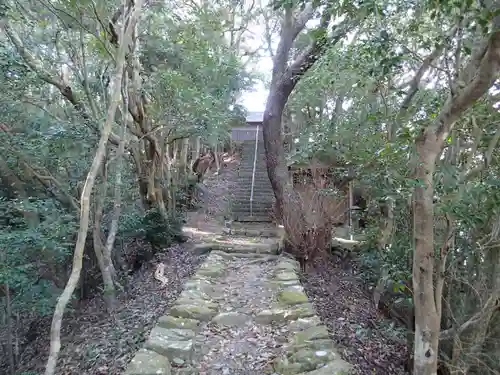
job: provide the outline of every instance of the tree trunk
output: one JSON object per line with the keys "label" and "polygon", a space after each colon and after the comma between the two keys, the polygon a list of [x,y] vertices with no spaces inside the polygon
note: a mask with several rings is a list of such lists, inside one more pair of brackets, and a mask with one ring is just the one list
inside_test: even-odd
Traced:
{"label": "tree trunk", "polygon": [[435,261],[434,241],[433,188],[433,174],[435,170],[435,163],[439,150],[424,135],[424,139],[418,140],[416,149],[418,158],[415,177],[420,185],[415,189],[414,202],[414,221],[415,251],[413,259],[413,283],[415,314],[414,368],[414,375],[437,375],[438,349],[440,327],[440,313],[437,308],[434,296],[434,282],[433,278]]}
{"label": "tree trunk", "polygon": [[112,261],[113,257],[113,251],[115,240],[118,230],[119,219],[121,214],[121,191],[122,179],[123,159],[125,151],[125,136],[129,114],[128,113],[128,98],[126,94],[128,84],[128,80],[125,75],[123,78],[123,84],[124,90],[122,90],[123,96],[123,108],[122,112],[124,115],[122,119],[123,122],[119,136],[120,140],[117,151],[115,155],[116,160],[115,171],[115,182],[113,211],[109,231],[104,250],[104,255],[105,259],[109,259],[110,261],[107,265],[109,271],[113,276],[115,283],[117,283],[117,275]]}
{"label": "tree trunk", "polygon": [[270,90],[266,105],[263,121],[263,137],[266,156],[266,163],[268,175],[275,195],[275,212],[277,221],[282,223],[285,216],[285,200],[289,199],[293,200],[295,193],[292,186],[289,182],[282,139],[281,128],[281,118],[286,103],[286,99],[276,88]]}
{"label": "tree trunk", "polygon": [[68,281],[61,295],[58,299],[54,312],[51,326],[50,337],[50,349],[45,371],[45,375],[54,375],[56,370],[57,361],[61,345],[60,334],[63,316],[67,305],[79,281],[82,265],[83,255],[89,224],[90,199],[96,177],[100,168],[105,155],[106,147],[112,128],[116,112],[120,99],[120,90],[125,62],[125,54],[131,41],[131,36],[138,19],[142,6],[142,0],[137,0],[130,16],[126,30],[122,29],[120,33],[120,40],[122,41],[117,51],[115,73],[111,83],[111,101],[108,109],[106,121],[103,126],[97,149],[87,176],[81,197],[80,210],[80,225],[74,252],[72,270]]}
{"label": "tree trunk", "polygon": [[182,168],[182,175],[186,175],[188,171],[188,160],[189,142],[189,138],[186,138],[182,140],[182,144],[180,160],[180,168]]}
{"label": "tree trunk", "polygon": [[94,250],[103,279],[104,291],[104,298],[108,312],[114,311],[116,300],[116,292],[113,277],[111,253],[108,254],[102,240],[102,233],[101,229],[102,225],[102,219],[107,190],[107,176],[106,167],[104,164],[101,176],[102,179],[95,195],[94,213],[93,240]]}
{"label": "tree trunk", "polygon": [[202,137],[198,136],[196,138],[196,148],[195,155],[192,159],[191,167],[194,162],[194,161],[200,157],[201,147],[201,138]]}
{"label": "tree trunk", "polygon": [[214,159],[216,167],[216,174],[218,174],[220,170],[220,163],[219,158],[218,145],[216,144],[215,146]]}

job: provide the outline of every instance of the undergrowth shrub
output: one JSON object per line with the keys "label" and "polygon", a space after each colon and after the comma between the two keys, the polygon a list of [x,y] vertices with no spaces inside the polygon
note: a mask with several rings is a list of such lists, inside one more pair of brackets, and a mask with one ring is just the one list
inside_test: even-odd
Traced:
{"label": "undergrowth shrub", "polygon": [[[34,198],[23,200],[0,198],[0,303],[3,307],[0,311],[0,373],[6,368],[7,358],[13,358],[14,363],[18,363],[18,356],[31,341],[37,338],[40,333],[39,322],[49,318],[53,311],[57,298],[65,284],[73,251],[74,241],[77,225],[75,217],[69,214],[52,199]],[[17,350],[8,349],[8,342],[15,342]],[[29,215],[32,219],[29,224],[26,219]],[[8,323],[11,327],[10,332],[7,328]]]}
{"label": "undergrowth shrub", "polygon": [[[286,229],[287,235],[285,247],[300,260],[303,262],[316,258],[325,254],[330,248],[332,237],[332,232],[334,225],[344,213],[345,202],[334,189],[319,189],[314,186],[310,186],[306,185],[296,189],[297,202],[293,210],[283,212],[283,224]],[[299,211],[303,216],[298,214]]]}
{"label": "undergrowth shrub", "polygon": [[193,210],[199,208],[197,193],[197,178],[193,175],[189,175],[186,179],[185,184],[177,188],[174,194],[175,195],[176,209],[180,212],[184,212],[189,210]]}
{"label": "undergrowth shrub", "polygon": [[183,218],[182,213],[178,212],[171,213],[166,219],[158,210],[152,209],[143,214],[139,210],[130,212],[122,216],[120,222],[120,230],[117,237],[122,244],[121,252],[116,251],[116,256],[124,258],[116,261],[122,268],[131,271],[137,271],[146,262],[152,259],[155,254],[162,250],[171,246],[175,243],[184,242],[184,237],[182,232]]}
{"label": "undergrowth shrub", "polygon": [[[60,208],[55,206],[53,200],[43,199],[27,201],[11,200],[0,198],[0,215],[3,221],[2,229],[0,233],[0,284],[7,282],[15,293],[12,300],[12,304],[16,311],[33,313],[41,315],[51,314],[57,295],[64,286],[68,261],[72,254],[74,243],[74,235],[77,225],[75,217],[66,213]],[[34,227],[29,227],[20,212],[29,211],[37,214],[40,222]]]}
{"label": "undergrowth shrub", "polygon": [[181,216],[178,212],[171,213],[169,217],[166,218],[162,216],[158,210],[154,209],[147,212],[143,218],[142,222],[145,233],[145,238],[150,242],[153,247],[167,247],[176,242],[180,242],[182,239],[182,227],[183,221]]}
{"label": "undergrowth shrub", "polygon": [[175,242],[181,240],[182,236],[183,215],[179,212],[171,213],[168,218],[164,218],[157,209],[152,209],[143,214],[138,211],[130,212],[122,216],[120,220],[120,225],[119,236],[122,238],[128,238],[132,237],[139,238],[146,240],[155,246],[169,246]]}

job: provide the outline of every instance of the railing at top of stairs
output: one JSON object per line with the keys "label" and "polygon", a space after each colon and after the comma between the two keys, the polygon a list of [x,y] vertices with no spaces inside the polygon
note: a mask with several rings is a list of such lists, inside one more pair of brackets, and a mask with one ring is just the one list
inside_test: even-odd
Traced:
{"label": "railing at top of stairs", "polygon": [[255,179],[256,165],[257,159],[258,143],[259,129],[259,125],[257,125],[256,130],[255,145],[254,158],[252,176],[251,190],[250,199],[250,216],[253,216],[253,201],[254,189]]}

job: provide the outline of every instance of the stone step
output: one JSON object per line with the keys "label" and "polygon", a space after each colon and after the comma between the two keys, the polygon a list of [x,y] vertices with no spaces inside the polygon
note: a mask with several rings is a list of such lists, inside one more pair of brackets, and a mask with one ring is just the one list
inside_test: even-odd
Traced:
{"label": "stone step", "polygon": [[[240,200],[232,201],[231,208],[233,211],[238,210],[250,210],[250,202],[247,200],[242,200],[244,199]],[[269,200],[265,201],[261,201],[265,203],[255,203],[259,201],[254,201],[252,207],[253,210],[267,209],[270,207],[274,207],[274,202],[270,202]]]}
{"label": "stone step", "polygon": [[246,224],[243,225],[233,224],[231,228],[231,235],[238,236],[255,237],[274,238],[278,238],[282,236],[283,232],[283,228],[263,226],[259,225],[257,226],[253,226]]}
{"label": "stone step", "polygon": [[[256,165],[255,163],[255,169],[258,173],[258,171],[267,172],[267,166],[265,161],[258,161]],[[252,170],[253,172],[253,162],[251,163],[246,163],[248,164],[243,163],[239,165],[238,171],[246,170],[251,172]]]}
{"label": "stone step", "polygon": [[273,206],[270,204],[257,204],[259,205],[254,204],[251,207],[249,203],[238,203],[240,204],[235,204],[231,206],[233,212],[250,212],[250,208],[254,212],[267,212],[273,209]]}
{"label": "stone step", "polygon": [[[254,198],[257,194],[260,198],[264,198],[269,197],[269,201],[274,199],[274,194],[272,189],[265,187],[254,187],[253,192],[253,194]],[[252,190],[249,188],[245,189],[242,189],[234,190],[233,193],[236,197],[241,197],[246,199],[250,199],[251,194]]]}
{"label": "stone step", "polygon": [[[247,147],[243,148],[243,151],[250,152],[253,156],[253,154],[255,151],[255,142],[251,145],[247,145],[250,147]],[[258,144],[257,147],[257,153],[260,153],[265,154],[265,148],[263,144]]]}
{"label": "stone step", "polygon": [[[243,153],[251,154],[253,157],[255,150],[255,143],[251,144],[250,146],[250,144],[243,147],[242,150]],[[259,144],[257,147],[257,153],[265,155],[265,149],[263,145]]]}
{"label": "stone step", "polygon": [[255,176],[250,172],[242,172],[238,174],[238,182],[251,181],[254,179],[260,181],[266,181],[270,183],[270,180],[267,174],[257,174],[256,172]]}
{"label": "stone step", "polygon": [[[272,186],[269,182],[255,181],[254,180],[253,192],[258,191],[273,192]],[[241,181],[241,186],[237,188],[233,191],[250,192],[252,189],[252,185],[251,181]]]}
{"label": "stone step", "polygon": [[[245,151],[243,151],[241,155],[245,157],[247,159],[240,159],[247,163],[251,161],[252,165],[255,157],[253,149],[251,152]],[[257,159],[260,160],[265,160],[266,158],[266,156],[264,152],[263,151],[257,153]]]}
{"label": "stone step", "polygon": [[[243,163],[248,164],[252,164],[253,166],[253,162],[255,158],[253,151],[251,153],[245,152],[242,153],[242,165]],[[266,160],[266,158],[265,154],[259,154],[258,152],[257,157],[257,162],[264,161]]]}
{"label": "stone step", "polygon": [[[243,151],[241,155],[245,157],[247,159],[241,159],[246,163],[250,163],[251,161],[252,165],[255,157],[253,150],[251,152],[247,152]],[[257,154],[257,159],[260,160],[265,160],[266,158],[265,153],[263,152]]]}
{"label": "stone step", "polygon": [[[264,194],[257,194],[254,192],[252,199],[253,203],[256,204],[272,204],[274,201],[274,195]],[[251,197],[250,193],[246,193],[248,194],[242,194],[240,195],[236,194],[232,200],[232,204],[237,203],[250,203],[250,199]]]}
{"label": "stone step", "polygon": [[268,216],[272,214],[273,210],[271,209],[265,209],[261,208],[250,211],[250,209],[245,209],[241,208],[239,209],[233,209],[232,211],[233,215],[239,215],[237,216],[243,215],[248,216],[252,215],[263,216]]}
{"label": "stone step", "polygon": [[[252,166],[253,168],[254,160],[254,155],[244,155],[243,153],[242,158],[240,163],[240,167],[243,166]],[[267,163],[267,159],[265,156],[261,155],[257,155],[256,165],[266,165]]]}
{"label": "stone step", "polygon": [[[273,194],[273,190],[270,184],[268,183],[256,183],[255,181],[253,188],[254,193],[257,192],[262,192],[269,193]],[[233,190],[233,192],[245,192],[250,193],[252,190],[251,182],[242,182],[242,186]]]}
{"label": "stone step", "polygon": [[[254,190],[258,189],[261,190],[267,190],[272,191],[272,186],[269,180],[254,180]],[[250,179],[239,180],[239,186],[235,189],[237,190],[241,190],[250,191],[252,187],[252,180]]]}
{"label": "stone step", "polygon": [[267,204],[271,205],[275,201],[273,193],[267,194],[258,193],[258,195],[255,191],[253,195],[253,198],[249,192],[245,194],[236,194],[232,200],[232,204],[239,203],[245,204],[249,204],[250,202],[251,196],[254,205]]}
{"label": "stone step", "polygon": [[[271,212],[237,212],[232,214],[233,220],[236,221],[272,221],[272,216],[273,216]],[[242,218],[249,218],[244,220]]]}
{"label": "stone step", "polygon": [[[257,194],[261,194],[265,195],[269,194],[274,197],[273,191],[271,187],[269,186],[256,185],[253,187],[253,191],[254,195]],[[240,194],[247,195],[249,196],[252,190],[252,189],[249,185],[248,187],[236,189],[233,192],[233,194]]]}
{"label": "stone step", "polygon": [[[256,192],[269,193],[273,194],[273,188],[271,187],[271,183],[267,184],[260,184],[254,183],[253,189],[254,195]],[[246,193],[250,194],[252,190],[252,182],[248,183],[242,181],[240,186],[233,190],[234,193]]]}
{"label": "stone step", "polygon": [[272,222],[271,216],[267,215],[257,215],[251,216],[248,214],[241,214],[239,215],[234,215],[233,217],[235,221],[240,222]]}
{"label": "stone step", "polygon": [[252,174],[244,174],[246,175],[242,175],[238,176],[237,185],[238,186],[245,186],[248,182],[251,184],[253,179],[255,185],[258,181],[258,183],[271,185],[271,183],[267,175],[257,175],[256,174],[254,178],[252,178]]}
{"label": "stone step", "polygon": [[[274,202],[274,195],[271,194],[273,193],[267,194],[255,194],[254,192],[253,198],[253,202],[263,202],[268,203],[270,204]],[[233,204],[238,202],[245,203],[250,202],[250,200],[251,196],[249,192],[245,194],[236,194],[232,201]]]}
{"label": "stone step", "polygon": [[[244,152],[241,156],[242,160],[240,164],[240,167],[244,165],[247,166],[253,166],[254,160],[255,159],[253,153],[251,154],[246,154],[245,156]],[[266,162],[267,158],[263,155],[257,155],[256,165],[266,165]]]}
{"label": "stone step", "polygon": [[[250,202],[248,201],[243,200],[239,200],[231,204],[231,208],[233,211],[240,210],[250,210]],[[274,206],[273,202],[265,201],[267,202],[263,203],[256,204],[256,201],[254,201],[252,207],[253,210],[266,210]]]}
{"label": "stone step", "polygon": [[252,214],[257,215],[268,215],[273,211],[272,208],[253,208],[250,212],[250,208],[240,207],[235,207],[233,208],[232,209],[232,213],[235,214],[244,214],[248,215]]}
{"label": "stone step", "polygon": [[238,177],[242,177],[243,178],[247,177],[252,178],[255,174],[255,178],[260,178],[264,179],[269,180],[268,173],[267,175],[267,171],[256,171],[254,174],[251,170],[249,171],[239,171],[238,173]]}
{"label": "stone step", "polygon": [[[255,204],[260,205],[260,204],[271,205],[274,203],[274,196],[267,196],[269,195],[263,196],[256,196],[254,193],[253,200],[252,199],[254,206]],[[241,204],[249,204],[250,202],[250,195],[242,195],[240,196],[236,196],[232,201],[233,206],[235,203]]]}
{"label": "stone step", "polygon": [[248,175],[242,175],[238,176],[238,184],[241,186],[243,183],[243,187],[247,182],[252,182],[252,180],[254,180],[254,184],[257,182],[262,183],[266,183],[270,185],[271,185],[271,183],[267,175],[266,176],[260,175],[256,175],[253,179],[251,174],[246,174]]}

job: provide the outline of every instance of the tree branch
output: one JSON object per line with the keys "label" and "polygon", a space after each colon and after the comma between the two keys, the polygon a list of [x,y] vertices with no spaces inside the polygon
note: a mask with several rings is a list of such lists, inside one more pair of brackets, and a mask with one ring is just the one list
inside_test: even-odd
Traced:
{"label": "tree branch", "polygon": [[[87,112],[83,104],[76,97],[73,92],[71,87],[66,85],[62,80],[47,72],[39,61],[33,57],[29,51],[25,47],[17,33],[12,28],[4,19],[1,26],[23,60],[33,72],[39,76],[43,81],[56,87],[65,98],[72,104],[74,108],[83,119],[87,125],[96,132],[99,133],[99,127],[95,121]],[[119,138],[111,132],[108,141],[116,146],[119,144]]]}
{"label": "tree branch", "polygon": [[[455,122],[461,115],[466,110],[476,101],[492,86],[500,71],[500,31],[495,31],[488,39],[486,50],[480,50],[468,65],[475,65],[476,61],[480,61],[473,76],[463,89],[454,96],[449,97],[437,119],[432,127],[436,141],[441,145],[443,144]],[[470,69],[465,69],[465,71],[470,71]]]}
{"label": "tree branch", "polygon": [[[305,74],[322,55],[325,50],[328,46],[332,46],[338,43],[344,36],[358,25],[359,23],[350,19],[346,19],[339,24],[334,30],[331,36],[318,39],[313,41],[304,52],[300,54],[297,58],[285,71],[278,84],[285,96],[289,95],[294,88],[301,76]],[[324,17],[321,24],[318,29],[326,31],[330,20],[329,17]]]}
{"label": "tree branch", "polygon": [[142,5],[142,0],[136,0],[135,5],[126,29],[123,26],[120,33],[120,45],[116,54],[116,60],[115,73],[111,81],[111,87],[110,104],[107,113],[107,117],[103,125],[97,149],[85,182],[81,196],[80,224],[77,236],[73,258],[73,263],[71,273],[67,283],[61,295],[58,299],[54,312],[51,326],[50,337],[50,349],[45,371],[45,375],[54,375],[56,370],[56,366],[61,344],[60,339],[60,333],[64,312],[69,301],[78,283],[82,267],[83,257],[89,222],[90,199],[97,174],[102,164],[105,155],[106,147],[120,100],[120,89],[126,61],[125,56],[132,38],[133,29],[139,18]]}
{"label": "tree branch", "polygon": [[307,4],[304,9],[296,18],[293,22],[291,26],[291,38],[293,42],[297,37],[300,32],[304,29],[307,23],[312,17],[314,14],[314,10],[315,10],[311,4]]}

